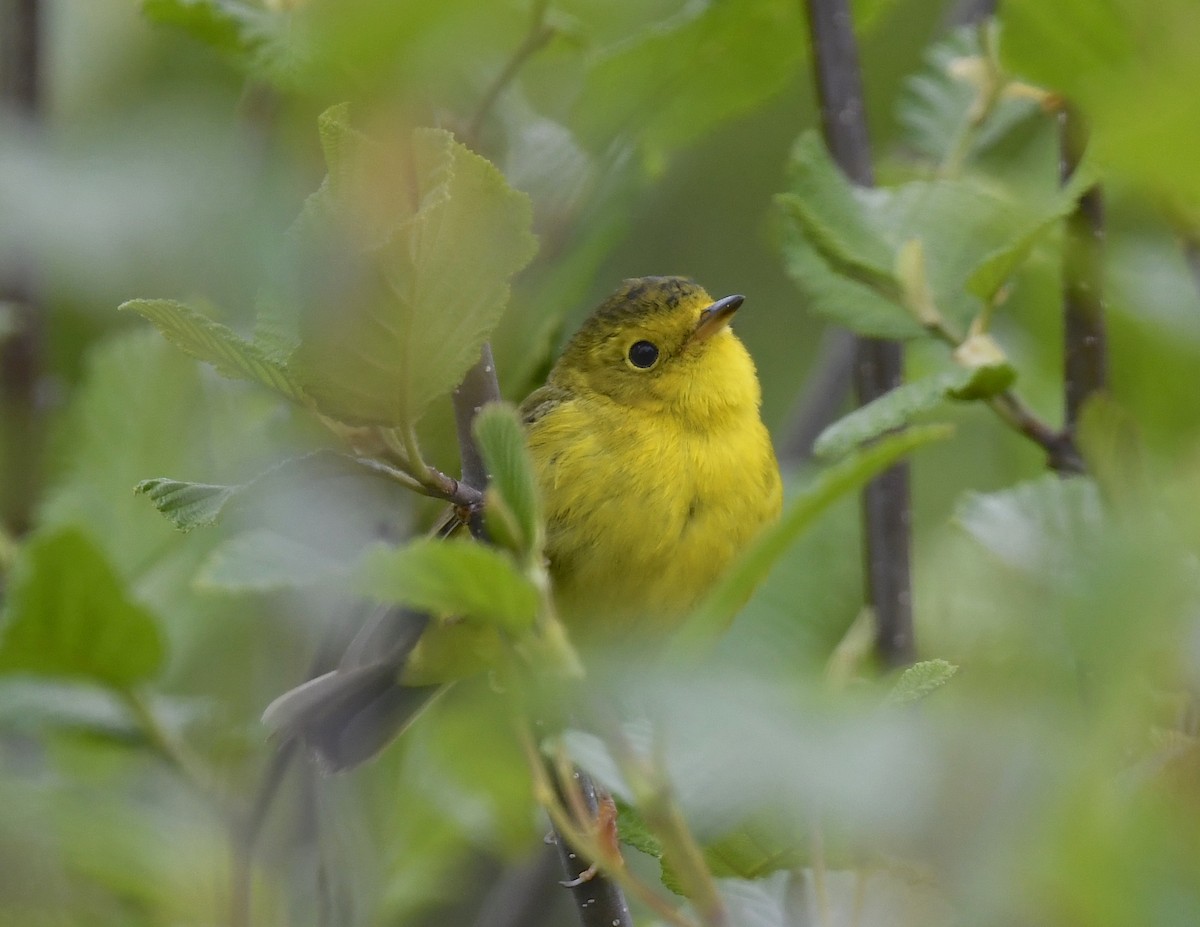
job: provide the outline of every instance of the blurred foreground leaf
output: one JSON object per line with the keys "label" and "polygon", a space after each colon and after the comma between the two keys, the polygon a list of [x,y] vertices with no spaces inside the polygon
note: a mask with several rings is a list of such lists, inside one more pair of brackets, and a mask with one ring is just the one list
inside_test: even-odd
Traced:
{"label": "blurred foreground leaf", "polygon": [[52,676],[82,677],[117,688],[127,688],[155,676],[163,665],[164,651],[155,616],[129,597],[124,585],[99,548],[79,529],[65,528],[54,533],[37,536],[26,545],[16,567],[4,613],[3,635],[0,639],[0,671],[20,671]]}
{"label": "blurred foreground leaf", "polygon": [[275,362],[258,346],[241,338],[227,327],[204,316],[182,303],[166,300],[132,300],[121,305],[118,310],[136,312],[155,324],[166,339],[192,357],[208,363],[224,376],[257,382],[294,401],[303,401],[303,391],[283,366]]}
{"label": "blurred foreground leaf", "polygon": [[525,553],[536,552],[540,547],[541,517],[537,485],[522,426],[515,409],[508,405],[493,404],[486,407],[476,416],[473,428],[491,478],[487,514],[489,526],[500,518],[517,551]]}
{"label": "blurred foreground leaf", "polygon": [[325,583],[347,571],[347,564],[302,542],[267,529],[253,529],[238,534],[215,547],[205,560],[195,578],[196,585],[203,589],[230,592],[260,592]]}
{"label": "blurred foreground leaf", "polygon": [[1104,518],[1096,483],[1086,478],[1061,479],[1051,473],[1008,489],[989,494],[969,493],[961,500],[954,518],[978,544],[1007,565],[1034,575],[1056,575],[1063,579],[1074,562],[1078,544],[1102,533]]}
{"label": "blurred foreground leaf", "polygon": [[151,21],[180,28],[195,39],[225,52],[246,55],[252,52],[269,34],[271,24],[278,18],[267,11],[240,0],[141,0],[142,13]]}
{"label": "blurred foreground leaf", "polygon": [[[461,380],[503,312],[509,297],[509,278],[528,263],[535,251],[529,198],[509,187],[500,171],[441,130],[417,129],[404,144],[386,148],[350,128],[347,107],[336,107],[322,115],[321,128],[330,171],[328,180],[306,208],[306,214],[320,217],[299,227],[294,235],[342,233],[342,247],[362,248],[360,272],[369,288],[336,304],[308,303],[299,307],[299,344],[288,364],[322,412],[344,421],[411,428],[432,400],[445,394]],[[312,228],[327,221],[335,228]]]}
{"label": "blurred foreground leaf", "polygon": [[934,408],[953,393],[966,387],[972,381],[973,371],[963,368],[956,368],[906,383],[848,414],[825,429],[814,442],[813,450],[817,456],[828,459],[838,457],[852,448],[906,424],[919,413]]}
{"label": "blurred foreground leaf", "polygon": [[958,667],[944,660],[934,659],[919,662],[905,669],[888,694],[885,703],[890,706],[898,706],[910,704],[922,700],[946,684],[958,672]]}
{"label": "blurred foreground leaf", "polygon": [[186,532],[198,527],[206,527],[216,524],[225,505],[235,494],[240,487],[184,482],[167,478],[156,478],[140,481],[135,488],[136,492],[146,495],[156,508],[180,530]]}
{"label": "blurred foreground leaf", "polygon": [[368,555],[360,573],[358,585],[361,591],[382,601],[426,610],[445,617],[462,617],[492,624],[511,632],[520,633],[530,628],[536,616],[539,602],[537,591],[504,552],[467,539],[452,539],[444,541],[421,540],[401,548],[377,549]]}

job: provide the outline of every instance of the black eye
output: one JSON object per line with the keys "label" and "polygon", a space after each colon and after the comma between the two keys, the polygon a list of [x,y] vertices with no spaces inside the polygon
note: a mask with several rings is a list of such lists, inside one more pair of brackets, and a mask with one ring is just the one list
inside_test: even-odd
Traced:
{"label": "black eye", "polygon": [[645,340],[641,340],[634,343],[628,350],[628,360],[634,366],[641,369],[647,369],[653,366],[659,358],[659,349],[653,344]]}

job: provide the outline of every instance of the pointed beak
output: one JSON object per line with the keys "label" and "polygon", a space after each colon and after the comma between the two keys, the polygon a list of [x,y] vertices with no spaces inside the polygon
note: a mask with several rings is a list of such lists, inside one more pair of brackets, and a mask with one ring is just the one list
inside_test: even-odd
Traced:
{"label": "pointed beak", "polygon": [[725,328],[744,301],[745,297],[741,295],[731,295],[718,300],[703,310],[696,327],[689,339],[689,344],[704,341],[716,334]]}

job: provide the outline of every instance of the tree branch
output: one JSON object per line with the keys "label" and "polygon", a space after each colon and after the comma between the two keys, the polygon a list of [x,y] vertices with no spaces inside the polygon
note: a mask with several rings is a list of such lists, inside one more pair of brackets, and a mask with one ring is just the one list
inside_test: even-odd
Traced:
{"label": "tree branch", "polygon": [[[1104,209],[1101,188],[1095,184],[1084,193],[1067,221],[1063,257],[1065,434],[1072,439],[1082,406],[1092,394],[1106,389],[1108,380],[1107,342],[1104,313],[1103,280]],[[1078,168],[1087,145],[1088,129],[1081,116],[1068,105],[1059,115],[1061,180],[1066,183]]]}
{"label": "tree branch", "polygon": [[[910,663],[916,653],[912,621],[909,539],[910,503],[907,464],[899,464],[870,482],[863,495],[864,536],[868,599],[876,615],[876,651],[888,666]],[[824,138],[833,158],[850,180],[862,187],[874,184],[857,47],[847,0],[806,0]],[[854,369],[855,392],[860,405],[871,401],[903,382],[903,353],[897,342],[861,337],[857,341]]]}
{"label": "tree branch", "polygon": [[[7,279],[0,279],[0,304],[7,303],[11,310],[14,333],[0,340],[0,413],[9,421],[0,455],[0,467],[6,475],[1,513],[15,537],[27,530],[41,475],[39,460],[45,434],[37,407],[44,339],[44,323],[36,295],[35,273],[30,256],[21,254]],[[42,96],[41,65],[42,6],[39,0],[0,0],[0,116],[7,110],[33,125],[39,118]]]}

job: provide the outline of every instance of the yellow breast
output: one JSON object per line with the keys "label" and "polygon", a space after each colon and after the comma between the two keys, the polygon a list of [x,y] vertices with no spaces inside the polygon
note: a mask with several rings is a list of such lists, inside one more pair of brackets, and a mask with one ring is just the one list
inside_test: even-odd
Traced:
{"label": "yellow breast", "polygon": [[547,549],[558,605],[574,636],[587,639],[657,635],[673,628],[764,524],[778,514],[781,498],[780,480],[769,436],[759,417],[756,391],[751,405],[732,414],[690,416],[658,405],[631,408],[592,392],[563,401],[529,427],[529,446],[537,469],[547,517]]}

